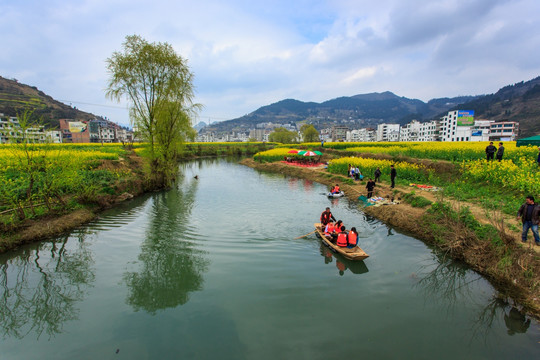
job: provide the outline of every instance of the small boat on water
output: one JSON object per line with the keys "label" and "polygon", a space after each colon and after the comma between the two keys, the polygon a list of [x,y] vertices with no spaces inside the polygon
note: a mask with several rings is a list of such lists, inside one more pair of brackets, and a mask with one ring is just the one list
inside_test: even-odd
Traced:
{"label": "small boat on water", "polygon": [[323,227],[321,223],[314,223],[315,227],[317,236],[321,238],[322,242],[329,248],[333,251],[340,254],[347,259],[355,261],[359,261],[365,259],[370,256],[362,250],[359,246],[353,248],[341,247],[333,243],[324,235],[324,231]]}
{"label": "small boat on water", "polygon": [[338,192],[340,193],[332,193],[330,192],[326,195],[331,198],[336,198],[343,197],[345,195],[343,191]]}

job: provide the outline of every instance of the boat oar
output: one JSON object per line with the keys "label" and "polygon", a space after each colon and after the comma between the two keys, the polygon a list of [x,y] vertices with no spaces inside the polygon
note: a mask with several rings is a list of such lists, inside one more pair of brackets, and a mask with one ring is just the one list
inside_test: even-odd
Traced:
{"label": "boat oar", "polygon": [[294,238],[295,239],[297,239],[305,237],[311,234],[312,234],[318,230],[315,230],[307,234]]}

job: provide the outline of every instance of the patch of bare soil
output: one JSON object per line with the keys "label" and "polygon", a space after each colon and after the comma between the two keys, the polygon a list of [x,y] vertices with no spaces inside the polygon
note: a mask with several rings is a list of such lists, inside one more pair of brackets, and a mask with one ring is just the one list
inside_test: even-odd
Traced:
{"label": "patch of bare soil", "polygon": [[[426,209],[416,208],[402,201],[399,205],[373,206],[363,208],[366,213],[379,219],[384,222],[438,247],[456,259],[465,262],[472,268],[487,277],[502,293],[509,294],[523,305],[531,315],[540,318],[540,259],[537,254],[538,247],[531,249],[521,245],[519,234],[508,229],[507,224],[519,225],[515,218],[501,213],[489,215],[483,208],[472,203],[461,202],[450,199],[441,199],[437,192],[422,191],[414,187],[397,186],[392,190],[388,184],[378,183],[375,189],[375,195],[387,198],[397,198],[414,190],[417,196],[421,196],[433,202],[444,200],[452,205],[457,212],[460,207],[467,206],[476,219],[481,223],[494,225],[512,253],[514,262],[509,266],[500,267],[499,263],[506,254],[494,254],[489,242],[477,240],[475,234],[463,225],[448,222],[439,224],[441,228],[446,230],[444,243],[438,242],[426,221]],[[322,166],[314,168],[298,167],[284,163],[259,163],[249,159],[243,159],[241,164],[264,171],[277,172],[291,176],[308,179],[331,186],[339,183],[349,199],[356,201],[360,195],[367,195],[364,182],[358,182],[354,185],[344,184],[345,176],[331,175]],[[452,164],[437,162],[433,166],[440,166],[439,171],[452,170]]]}

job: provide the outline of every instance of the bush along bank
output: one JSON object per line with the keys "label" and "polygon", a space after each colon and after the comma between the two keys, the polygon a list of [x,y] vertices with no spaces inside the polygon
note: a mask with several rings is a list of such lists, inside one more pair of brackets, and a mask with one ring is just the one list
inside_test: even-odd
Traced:
{"label": "bush along bank", "polygon": [[[415,194],[411,188],[401,186],[397,189],[391,189],[385,184],[377,184],[382,195],[393,195],[402,199],[401,204],[393,206],[365,207],[365,212],[396,228],[406,232],[435,247],[453,259],[464,263],[490,280],[490,281],[502,295],[511,297],[523,306],[525,311],[540,319],[540,308],[539,304],[540,294],[540,258],[537,253],[516,242],[515,234],[509,233],[503,221],[501,212],[492,211],[490,219],[477,219],[464,203],[447,202],[441,199],[433,201]],[[299,168],[281,163],[260,163],[246,158],[242,164],[262,170],[281,173],[292,176],[310,179],[330,186],[337,182],[341,184],[350,200],[357,201],[359,194],[365,194],[365,183],[357,183],[351,186],[351,179],[344,176],[329,173],[324,169]]]}
{"label": "bush along bank", "polygon": [[[144,155],[147,148],[145,144],[129,144],[125,147],[120,144],[25,144],[23,145],[0,145],[0,253],[17,247],[22,244],[58,235],[92,220],[99,212],[116,204],[147,192],[158,190],[147,179],[148,165]],[[179,154],[178,160],[187,160],[199,157],[249,155],[274,146],[270,143],[194,143],[188,143]]]}

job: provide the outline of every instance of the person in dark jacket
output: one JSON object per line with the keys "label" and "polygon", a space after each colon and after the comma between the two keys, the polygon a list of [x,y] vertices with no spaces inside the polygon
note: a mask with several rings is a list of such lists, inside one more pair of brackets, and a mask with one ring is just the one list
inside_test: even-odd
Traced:
{"label": "person in dark jacket", "polygon": [[486,147],[485,151],[486,153],[487,161],[493,160],[494,159],[494,155],[497,150],[497,149],[493,144],[493,142],[489,142],[491,143]]}
{"label": "person in dark jacket", "polygon": [[498,149],[496,153],[496,158],[500,163],[503,157],[504,151],[504,147],[502,142],[500,142],[499,145]]}
{"label": "person in dark jacket", "polygon": [[394,165],[391,165],[391,170],[390,174],[391,180],[391,188],[394,188],[395,186],[395,180],[397,173],[395,168]]}
{"label": "person in dark jacket", "polygon": [[540,238],[538,230],[539,226],[540,218],[540,205],[535,204],[534,196],[530,195],[526,197],[526,202],[522,205],[518,211],[517,215],[517,219],[521,219],[523,225],[522,238],[522,242],[527,242],[527,238],[528,230],[531,229],[536,245],[540,247]]}
{"label": "person in dark jacket", "polygon": [[538,148],[539,152],[537,159],[538,166],[540,166],[540,147]]}
{"label": "person in dark jacket", "polygon": [[335,221],[336,221],[335,217],[332,214],[329,207],[327,207],[325,211],[321,214],[320,220],[323,225],[324,226],[328,225],[327,224],[330,220]]}
{"label": "person in dark jacket", "polygon": [[370,178],[367,183],[366,185],[367,193],[367,197],[368,199],[372,197],[373,197],[373,192],[374,188],[376,185],[375,181],[374,181]]}
{"label": "person in dark jacket", "polygon": [[376,182],[380,182],[380,177],[382,173],[381,172],[380,168],[377,168],[374,173],[374,181]]}

